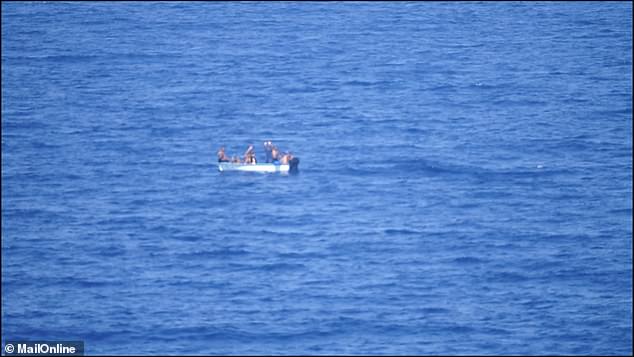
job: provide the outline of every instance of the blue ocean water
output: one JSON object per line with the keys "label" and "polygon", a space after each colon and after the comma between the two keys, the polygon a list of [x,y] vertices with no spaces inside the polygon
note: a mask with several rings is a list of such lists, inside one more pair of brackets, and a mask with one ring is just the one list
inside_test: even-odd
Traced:
{"label": "blue ocean water", "polygon": [[[631,2],[341,3],[2,2],[2,339],[85,340],[87,354],[632,354],[632,6]],[[262,141],[270,140],[301,158],[299,175],[217,172],[215,151],[224,144],[229,154],[241,154],[251,142],[262,160]]]}

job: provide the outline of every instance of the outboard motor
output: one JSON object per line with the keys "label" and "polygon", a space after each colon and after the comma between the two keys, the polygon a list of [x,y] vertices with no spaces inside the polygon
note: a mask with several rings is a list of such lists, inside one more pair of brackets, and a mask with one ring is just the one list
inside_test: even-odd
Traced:
{"label": "outboard motor", "polygon": [[289,167],[289,173],[293,173],[294,174],[298,173],[298,166],[300,161],[299,158],[295,157],[294,158],[290,160]]}

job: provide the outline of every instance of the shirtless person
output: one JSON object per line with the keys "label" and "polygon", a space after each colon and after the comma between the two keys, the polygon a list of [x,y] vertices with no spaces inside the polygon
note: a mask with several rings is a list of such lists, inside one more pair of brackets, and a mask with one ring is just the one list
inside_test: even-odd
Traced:
{"label": "shirtless person", "polygon": [[230,162],[230,158],[225,154],[225,148],[224,146],[220,148],[217,153],[218,161],[219,162]]}
{"label": "shirtless person", "polygon": [[280,164],[284,165],[288,165],[293,158],[293,157],[292,153],[287,151],[281,158],[280,160]]}
{"label": "shirtless person", "polygon": [[248,149],[247,150],[244,155],[244,163],[249,164],[256,164],[257,162],[255,155],[254,149],[253,145],[249,145]]}
{"label": "shirtless person", "polygon": [[270,162],[276,163],[279,161],[280,157],[280,153],[278,148],[270,141],[265,141],[264,144],[266,156],[266,163],[272,163]]}
{"label": "shirtless person", "polygon": [[275,163],[279,161],[281,157],[280,158],[280,153],[278,148],[274,145],[272,145],[271,151],[271,155],[273,163]]}

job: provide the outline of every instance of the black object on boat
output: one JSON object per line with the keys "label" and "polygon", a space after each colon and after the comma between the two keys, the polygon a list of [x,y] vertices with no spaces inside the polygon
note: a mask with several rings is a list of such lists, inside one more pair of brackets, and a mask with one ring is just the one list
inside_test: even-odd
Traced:
{"label": "black object on boat", "polygon": [[300,161],[299,158],[295,157],[290,160],[289,167],[289,173],[298,173],[298,166]]}

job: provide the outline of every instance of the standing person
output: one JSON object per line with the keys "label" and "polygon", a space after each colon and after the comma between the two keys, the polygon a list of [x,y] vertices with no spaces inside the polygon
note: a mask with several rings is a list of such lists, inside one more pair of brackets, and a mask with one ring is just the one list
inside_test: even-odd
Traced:
{"label": "standing person", "polygon": [[265,141],[264,144],[265,149],[266,153],[266,161],[267,163],[271,163],[271,162],[275,164],[278,163],[281,157],[279,149],[270,141]]}
{"label": "standing person", "polygon": [[280,158],[280,153],[278,148],[274,145],[271,145],[271,152],[272,162],[274,163],[278,163],[281,157]]}
{"label": "standing person", "polygon": [[271,163],[272,159],[272,142],[270,141],[265,141],[264,143],[265,153],[266,159],[265,157],[265,162],[267,163]]}

